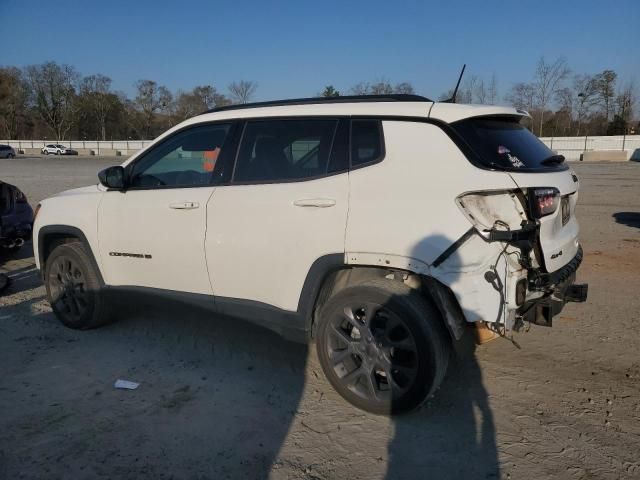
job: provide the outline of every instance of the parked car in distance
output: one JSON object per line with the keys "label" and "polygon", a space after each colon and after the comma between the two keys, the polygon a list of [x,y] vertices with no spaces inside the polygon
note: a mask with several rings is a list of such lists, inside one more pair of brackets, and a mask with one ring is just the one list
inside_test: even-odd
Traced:
{"label": "parked car in distance", "polygon": [[78,155],[77,151],[60,144],[48,144],[41,149],[41,153],[45,155],[53,154],[58,155]]}
{"label": "parked car in distance", "polygon": [[120,313],[104,293],[147,293],[201,305],[217,313],[258,323],[296,341],[312,342],[327,379],[344,398],[359,408],[383,415],[414,409],[436,391],[446,372],[450,354],[470,323],[483,322],[502,336],[532,323],[549,327],[566,302],[586,300],[588,286],[574,283],[582,257],[575,211],[580,181],[563,158],[549,149],[522,124],[530,114],[510,107],[435,102],[415,94],[304,99],[220,107],[180,123],[120,165],[99,172],[99,184],[68,191],[42,201],[34,225],[34,255],[55,315],[69,328],[95,328]]}
{"label": "parked car in distance", "polygon": [[31,238],[33,219],[33,211],[26,197],[22,191],[13,185],[0,181],[0,249],[15,250],[20,248],[25,242]]}
{"label": "parked car in distance", "polygon": [[15,158],[16,154],[16,152],[14,148],[8,145],[0,145],[0,158]]}

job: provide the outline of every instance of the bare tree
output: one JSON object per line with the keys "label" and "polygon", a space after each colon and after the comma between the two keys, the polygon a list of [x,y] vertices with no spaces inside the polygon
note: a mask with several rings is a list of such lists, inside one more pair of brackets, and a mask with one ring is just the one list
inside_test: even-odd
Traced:
{"label": "bare tree", "polygon": [[484,81],[483,79],[479,79],[475,87],[475,92],[474,92],[476,100],[476,103],[482,104],[486,104],[487,102],[487,91],[485,87]]}
{"label": "bare tree", "polygon": [[232,82],[228,87],[229,92],[234,101],[241,104],[248,103],[254,95],[257,89],[257,83],[252,81],[242,80],[237,82]]}
{"label": "bare tree", "polygon": [[573,80],[573,91],[572,93],[574,101],[576,114],[577,125],[575,133],[578,137],[581,133],[582,126],[591,109],[598,103],[598,86],[593,76],[589,75],[576,75]]}
{"label": "bare tree", "polygon": [[396,84],[393,89],[394,93],[401,94],[414,94],[415,92],[414,88],[412,84],[408,82],[403,82]]}
{"label": "bare tree", "polygon": [[48,62],[41,65],[33,65],[26,68],[26,74],[30,88],[34,97],[35,107],[45,123],[54,133],[58,141],[63,140],[73,124],[76,111],[76,87],[80,76],[73,67],[68,65],[59,65],[54,62]]}
{"label": "bare tree", "polygon": [[616,114],[621,118],[624,123],[625,127],[633,120],[633,115],[636,99],[634,93],[634,82],[630,80],[616,96]]}
{"label": "bare tree", "polygon": [[380,80],[370,86],[370,94],[375,95],[387,95],[393,93],[393,87],[388,81],[384,80]]}
{"label": "bare tree", "polygon": [[498,85],[497,78],[495,73],[493,73],[487,90],[487,103],[491,105],[495,105],[498,101]]}
{"label": "bare tree", "polygon": [[139,80],[135,85],[137,90],[137,94],[134,102],[143,114],[144,122],[143,126],[144,136],[148,139],[151,133],[151,128],[155,115],[159,111],[165,110],[171,105],[172,99],[172,95],[166,87],[158,85],[155,81],[149,80]]}
{"label": "bare tree", "polygon": [[87,76],[83,78],[80,87],[80,93],[83,100],[92,112],[99,126],[101,138],[103,141],[107,139],[106,130],[106,121],[108,116],[114,105],[113,98],[111,91],[111,86],[112,80],[108,77],[100,74]]}
{"label": "bare tree", "polygon": [[[507,94],[506,99],[510,104],[516,108],[526,110],[531,113],[534,107],[535,99],[535,88],[533,84],[527,83],[517,83],[512,87],[511,91]],[[532,125],[531,121],[531,130],[533,130]]]}
{"label": "bare tree", "polygon": [[26,113],[28,94],[28,86],[21,71],[15,67],[10,67],[6,68],[0,68],[0,128],[6,133],[6,138],[11,139],[17,138],[19,128],[21,121]]}
{"label": "bare tree", "polygon": [[414,87],[408,82],[402,82],[393,86],[388,80],[382,79],[374,83],[364,82],[360,82],[350,89],[350,93],[353,95],[379,95],[402,94],[414,94],[415,92]]}
{"label": "bare tree", "polygon": [[218,104],[224,96],[219,94],[214,86],[211,85],[195,86],[191,92],[185,92],[179,89],[176,93],[172,108],[173,115],[177,121],[181,121],[220,105]]}
{"label": "bare tree", "polygon": [[570,72],[565,59],[562,57],[557,59],[552,63],[548,63],[542,56],[538,62],[535,73],[534,85],[537,104],[540,110],[539,121],[539,135],[542,136],[542,132],[545,111],[562,86],[562,82],[566,79]]}
{"label": "bare tree", "polygon": [[473,75],[464,80],[458,90],[456,97],[456,103],[471,104],[474,102],[474,96],[479,80],[479,76]]}
{"label": "bare tree", "polygon": [[596,87],[600,104],[602,108],[603,114],[607,122],[608,122],[611,116],[613,104],[615,96],[617,74],[611,70],[604,70],[604,71],[594,76],[594,80]]}
{"label": "bare tree", "polygon": [[370,84],[367,82],[360,82],[354,86],[350,89],[350,93],[353,95],[365,95],[370,94]]}

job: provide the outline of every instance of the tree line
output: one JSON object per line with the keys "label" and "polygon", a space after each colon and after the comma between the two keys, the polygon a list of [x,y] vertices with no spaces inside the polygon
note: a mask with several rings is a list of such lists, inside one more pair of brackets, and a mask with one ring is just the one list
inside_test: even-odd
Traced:
{"label": "tree line", "polygon": [[249,102],[256,92],[257,82],[245,80],[232,82],[223,93],[211,85],[199,85],[188,91],[180,90],[173,93],[166,87],[153,80],[141,79],[134,84],[135,97],[130,98],[122,92],[113,91],[111,78],[102,74],[82,76],[73,66],[47,62],[42,64],[28,66],[22,69],[11,67],[0,68],[0,137],[8,139],[48,138],[53,140],[78,139],[106,140],[117,139],[151,139],[175,124],[212,108],[231,104]]}
{"label": "tree line", "polygon": [[[51,62],[24,67],[0,67],[0,136],[9,139],[49,138],[53,140],[78,139],[150,139],[181,121],[215,107],[252,101],[259,85],[254,81],[244,80],[232,82],[223,92],[212,85],[198,85],[187,91],[180,89],[175,92],[149,78],[135,82],[133,98],[113,89],[111,78],[102,74],[83,76],[72,66]],[[507,104],[528,111],[533,118],[524,123],[539,136],[607,135],[630,133],[640,129],[634,121],[635,91],[632,81],[620,86],[615,70],[606,70],[592,74],[573,73],[563,57],[550,62],[541,57],[529,82],[517,82],[501,97],[498,88],[498,79],[495,74],[486,80],[477,75],[467,75],[457,93],[457,103],[490,104]],[[416,93],[413,85],[407,81],[395,84],[383,79],[373,82],[360,82],[347,90],[350,95]],[[333,85],[328,85],[317,96],[331,97],[342,95]],[[450,98],[454,91],[450,90],[437,97],[441,101]]]}
{"label": "tree line", "polygon": [[[594,74],[573,73],[564,57],[551,61],[542,57],[538,60],[530,82],[516,82],[502,98],[499,93],[497,75],[493,74],[487,81],[474,73],[463,79],[456,96],[457,103],[494,105],[504,104],[528,111],[531,117],[523,123],[539,136],[621,135],[640,132],[640,122],[633,116],[637,98],[633,80],[621,85],[616,72],[608,69]],[[385,80],[374,83],[360,83],[349,90],[348,94],[374,94],[415,93],[412,85],[405,82],[393,86]],[[332,85],[328,85],[320,95],[325,96],[339,96],[340,92]],[[450,99],[453,94],[453,88],[439,95],[438,101]]]}

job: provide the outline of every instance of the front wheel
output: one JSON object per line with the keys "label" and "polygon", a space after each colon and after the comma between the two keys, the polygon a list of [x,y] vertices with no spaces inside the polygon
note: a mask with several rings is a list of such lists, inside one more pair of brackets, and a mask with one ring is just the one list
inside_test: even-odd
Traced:
{"label": "front wheel", "polygon": [[98,273],[93,266],[89,256],[80,242],[72,242],[57,246],[49,256],[46,262],[45,273],[45,283],[48,299],[54,312],[58,318],[65,326],[76,329],[88,329],[100,326],[109,320],[106,303],[103,298]]}
{"label": "front wheel", "polygon": [[58,149],[58,151],[56,151],[56,155],[61,155],[61,153]]}
{"label": "front wheel", "polygon": [[439,386],[446,372],[450,348],[450,342],[438,310],[417,291],[400,282],[386,279],[378,279],[344,289],[329,299],[320,312],[316,343],[319,361],[327,378],[340,395],[357,407],[376,414],[389,414],[400,413],[414,409],[424,402]]}
{"label": "front wheel", "polygon": [[49,154],[50,153],[46,150],[42,152],[45,156]]}
{"label": "front wheel", "polygon": [[12,159],[16,156],[12,153],[9,153],[7,157],[8,159]]}

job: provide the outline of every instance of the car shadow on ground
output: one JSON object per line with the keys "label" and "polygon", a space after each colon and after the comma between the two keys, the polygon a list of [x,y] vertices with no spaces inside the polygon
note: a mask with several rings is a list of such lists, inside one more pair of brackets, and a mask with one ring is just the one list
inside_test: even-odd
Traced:
{"label": "car shadow on ground", "polygon": [[619,212],[612,214],[616,222],[627,226],[640,229],[640,212]]}

